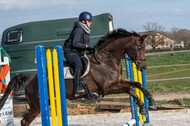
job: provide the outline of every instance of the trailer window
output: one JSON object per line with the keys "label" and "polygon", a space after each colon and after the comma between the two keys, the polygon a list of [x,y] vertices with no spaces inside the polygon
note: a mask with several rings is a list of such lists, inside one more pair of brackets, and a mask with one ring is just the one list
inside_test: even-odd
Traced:
{"label": "trailer window", "polygon": [[22,29],[17,29],[15,30],[9,31],[7,35],[7,42],[12,43],[22,42],[22,31],[23,33]]}

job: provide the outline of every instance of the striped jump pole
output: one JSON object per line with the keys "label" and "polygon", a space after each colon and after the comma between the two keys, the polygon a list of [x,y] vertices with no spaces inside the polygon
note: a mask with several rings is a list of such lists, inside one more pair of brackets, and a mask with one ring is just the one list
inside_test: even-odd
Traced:
{"label": "striped jump pole", "polygon": [[[136,124],[136,126],[139,126],[139,119],[138,115],[137,106],[134,100],[133,101],[133,97],[129,95],[130,103],[132,117],[130,121],[123,126],[134,126],[132,125]],[[133,72],[132,66],[132,62],[130,60],[126,60],[131,58],[126,55],[125,56],[125,60],[126,70],[127,80],[130,81],[134,81]],[[133,90],[135,91],[134,87]],[[135,124],[134,121],[134,119],[135,120]]]}
{"label": "striped jump pole", "polygon": [[122,126],[134,126],[136,124],[136,120],[134,119],[131,120],[127,123]]}
{"label": "striped jump pole", "polygon": [[[150,121],[149,123],[149,115],[148,106],[148,102],[146,98],[142,92],[143,91],[137,90],[136,92],[139,96],[141,100],[145,105],[145,107],[147,110],[147,117],[145,118],[146,117],[142,117],[142,116],[139,112],[138,110],[139,119],[140,123],[144,123],[144,125],[149,125]],[[133,66],[132,66],[134,71],[136,71],[136,74],[134,74],[134,78],[135,77],[138,79],[133,81],[136,81],[143,85],[143,86],[146,90],[146,84],[145,71],[138,71],[135,64],[133,62]]]}
{"label": "striped jump pole", "polygon": [[[136,123],[135,125],[138,126],[139,126],[139,122],[142,123],[143,121],[144,125],[149,125],[149,115],[148,106],[148,102],[146,98],[143,94],[139,89],[134,89],[133,87],[133,89],[136,93],[137,95],[145,105],[145,106],[147,110],[148,111],[147,116],[146,118],[142,116],[139,112],[139,109],[131,96],[130,95],[131,110],[132,116],[132,120],[135,119]],[[126,71],[128,80],[138,82],[142,84],[145,89],[146,89],[146,84],[145,71],[141,71],[143,72],[137,70],[136,65],[129,60],[126,60],[131,58],[126,55],[125,55]],[[134,121],[130,121],[127,123],[131,122],[130,123]],[[135,124],[131,124],[133,125]]]}
{"label": "striped jump pole", "polygon": [[[144,102],[146,110],[147,108],[148,113],[147,114],[146,121],[143,123],[148,124],[150,123],[149,117],[149,114],[148,101],[146,97],[144,97]],[[146,84],[146,82],[145,71],[143,71],[141,72],[142,76],[142,83],[144,88],[147,89]]]}
{"label": "striped jump pole", "polygon": [[[53,50],[52,54],[49,48],[46,53],[46,58],[44,55],[44,47],[40,45],[36,47],[36,54],[37,64],[38,82],[39,88],[40,104],[41,114],[42,126],[51,126],[49,125],[56,126],[66,126],[68,125],[67,116],[66,103],[66,99],[65,84],[63,70],[63,56],[62,47],[60,46],[56,46]],[[49,92],[50,102],[51,111],[52,123],[50,123],[49,108],[48,96],[48,92]],[[48,84],[47,82],[46,67],[47,67],[48,79]],[[56,96],[56,100],[55,102],[55,98]],[[57,112],[57,117],[56,115]],[[53,57],[52,56],[53,53]],[[47,62],[47,66],[46,65]]]}

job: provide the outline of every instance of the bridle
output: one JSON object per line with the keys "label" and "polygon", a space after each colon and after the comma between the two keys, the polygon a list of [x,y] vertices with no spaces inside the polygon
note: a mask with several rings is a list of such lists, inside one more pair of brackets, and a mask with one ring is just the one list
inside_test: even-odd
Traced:
{"label": "bridle", "polygon": [[145,48],[145,46],[139,43],[137,43],[137,38],[136,36],[135,41],[133,46],[134,54],[134,59],[133,57],[132,61],[135,62],[139,60],[142,61],[146,61],[146,58],[137,58],[137,54],[136,47],[138,45],[144,48]]}
{"label": "bridle", "polygon": [[[126,59],[132,61],[132,62],[136,62],[140,60],[141,61],[146,61],[146,58],[137,58],[137,53],[136,46],[138,45],[144,48],[145,48],[145,46],[139,43],[137,43],[138,35],[135,39],[134,46],[133,44],[134,58],[133,59],[125,57]],[[103,52],[104,53],[108,53],[110,55],[115,57],[119,60],[124,58],[124,56],[116,55],[111,52],[104,49],[105,50],[100,50],[96,48],[96,50],[93,56],[98,64],[99,63],[100,63],[96,58],[98,54],[96,53],[99,51]]]}

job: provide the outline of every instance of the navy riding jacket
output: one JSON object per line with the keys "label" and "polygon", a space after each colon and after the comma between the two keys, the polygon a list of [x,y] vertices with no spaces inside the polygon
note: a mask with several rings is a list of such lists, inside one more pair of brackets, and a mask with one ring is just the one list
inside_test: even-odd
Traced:
{"label": "navy riding jacket", "polygon": [[89,34],[85,32],[81,26],[80,26],[78,22],[75,22],[73,29],[68,40],[66,40],[64,47],[71,50],[73,52],[80,53],[78,54],[83,55],[85,50],[87,49],[86,46],[86,44],[89,44],[90,38],[89,39]]}

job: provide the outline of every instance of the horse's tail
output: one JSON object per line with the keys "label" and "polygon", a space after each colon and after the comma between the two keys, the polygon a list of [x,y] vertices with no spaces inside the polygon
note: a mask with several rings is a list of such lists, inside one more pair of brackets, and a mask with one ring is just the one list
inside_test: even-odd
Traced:
{"label": "horse's tail", "polygon": [[10,81],[4,94],[1,98],[0,101],[0,111],[2,109],[5,103],[5,102],[7,99],[11,91],[12,90],[16,91],[20,89],[24,84],[24,82],[31,76],[28,74],[23,75],[25,74],[17,74],[19,75],[15,75]]}

